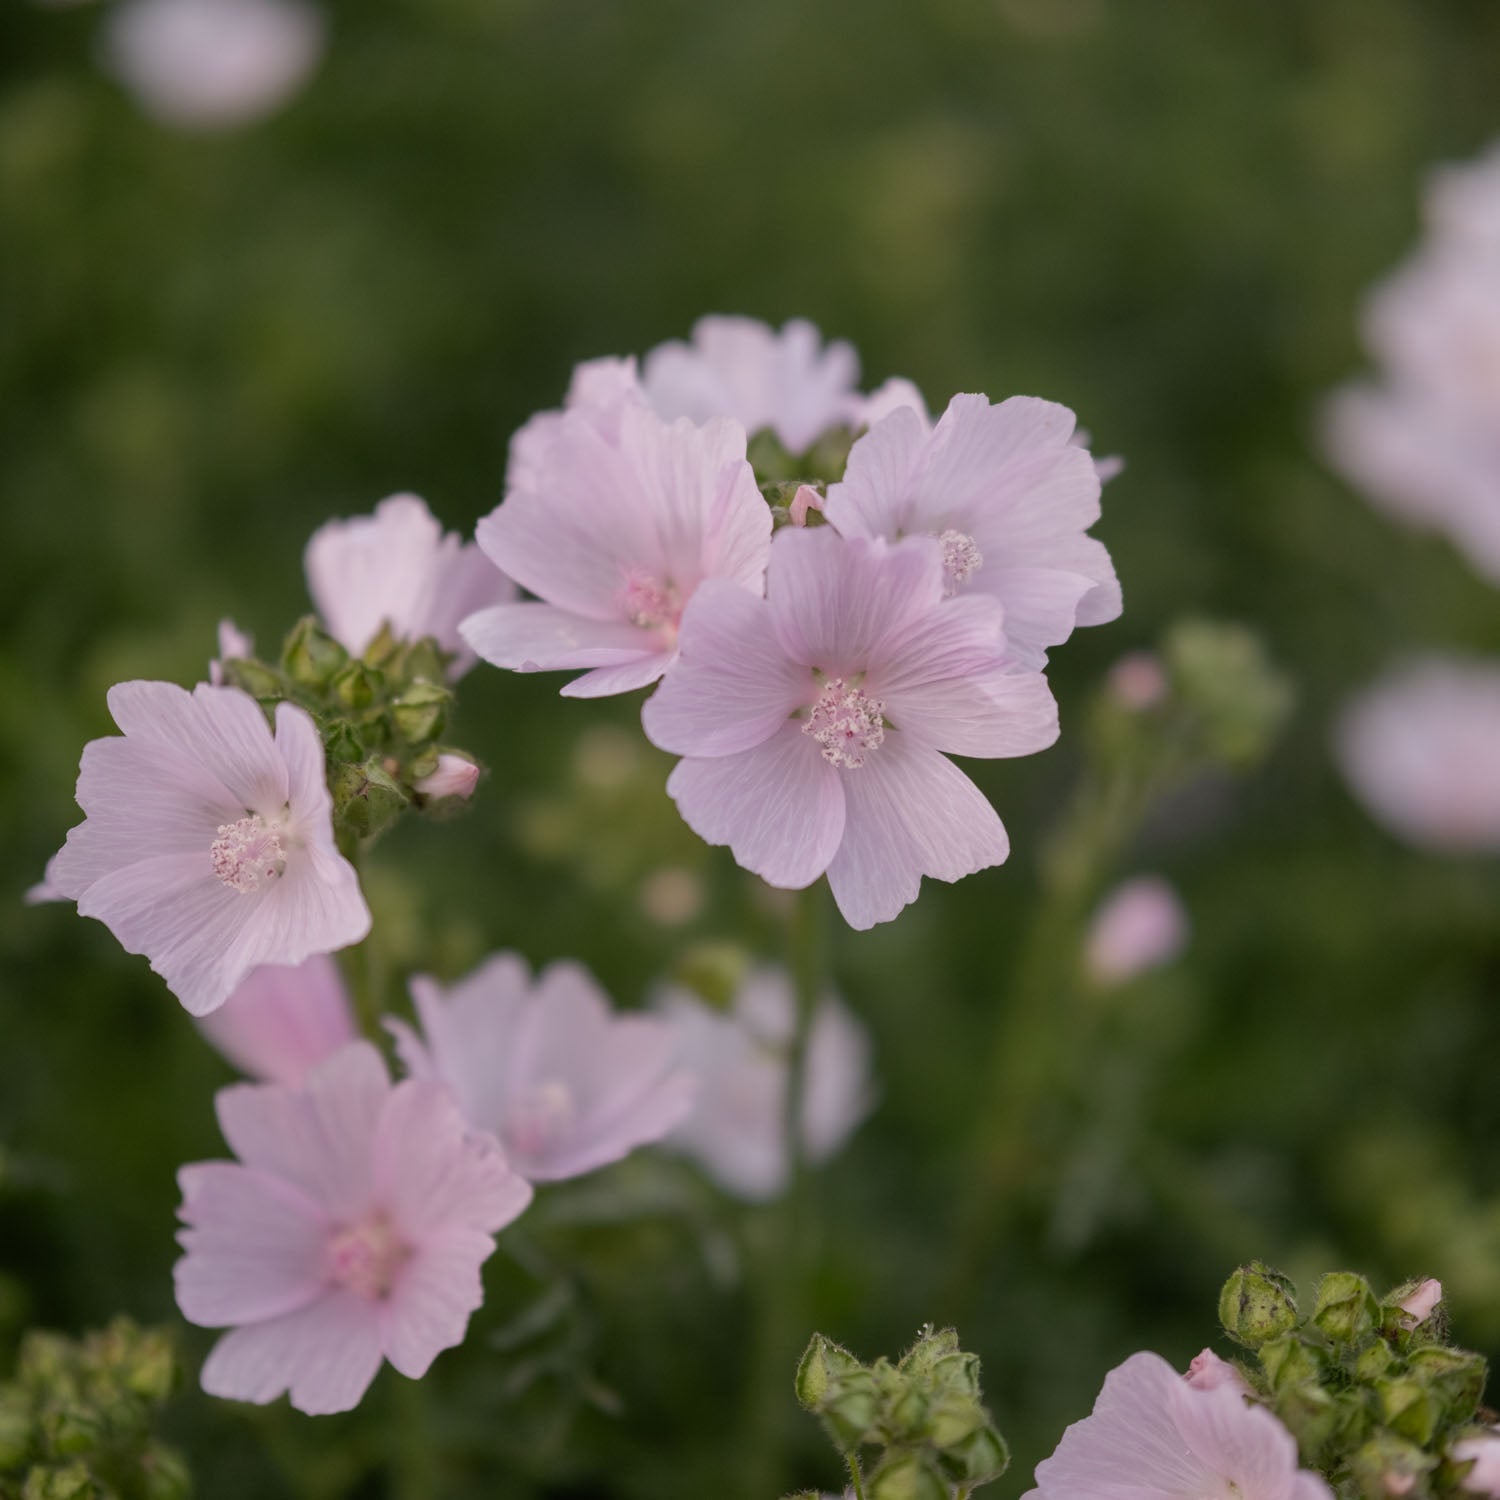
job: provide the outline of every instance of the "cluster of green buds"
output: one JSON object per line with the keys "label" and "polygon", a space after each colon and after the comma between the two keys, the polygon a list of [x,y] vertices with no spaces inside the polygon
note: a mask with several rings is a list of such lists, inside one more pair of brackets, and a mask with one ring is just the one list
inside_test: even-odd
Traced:
{"label": "cluster of green buds", "polygon": [[1351,1272],[1332,1272],[1321,1280],[1311,1314],[1301,1315],[1290,1280],[1256,1261],[1237,1270],[1223,1287],[1219,1312],[1225,1331],[1255,1356],[1255,1364],[1242,1368],[1254,1392],[1296,1437],[1303,1463],[1326,1474],[1341,1495],[1371,1500],[1409,1497],[1413,1500],[1464,1495],[1463,1478],[1470,1465],[1453,1458],[1452,1444],[1481,1430],[1478,1418],[1488,1370],[1483,1356],[1449,1345],[1440,1287],[1434,1281],[1409,1281],[1378,1297],[1364,1277]]}
{"label": "cluster of green buds", "polygon": [[377,835],[407,809],[448,811],[464,803],[479,773],[473,757],[442,745],[455,701],[446,676],[452,659],[431,637],[403,642],[384,627],[360,656],[353,655],[321,627],[314,616],[306,616],[290,631],[275,665],[252,658],[232,658],[220,663],[224,683],[248,691],[269,711],[277,702],[290,701],[309,711],[324,740],[336,835],[345,853]]}
{"label": "cluster of green buds", "polygon": [[182,1457],[153,1437],[153,1419],[177,1382],[178,1368],[170,1340],[165,1331],[142,1329],[122,1318],[78,1341],[36,1330],[23,1338],[13,1379],[0,1386],[0,1500],[181,1500],[190,1493],[191,1483]]}
{"label": "cluster of green buds", "polygon": [[978,1357],[960,1350],[957,1334],[951,1329],[934,1332],[930,1324],[896,1364],[882,1357],[869,1366],[820,1334],[814,1336],[799,1364],[795,1389],[801,1406],[818,1416],[848,1467],[854,1492],[861,1500],[959,1500],[1003,1474],[1009,1462],[1008,1449],[982,1402]]}

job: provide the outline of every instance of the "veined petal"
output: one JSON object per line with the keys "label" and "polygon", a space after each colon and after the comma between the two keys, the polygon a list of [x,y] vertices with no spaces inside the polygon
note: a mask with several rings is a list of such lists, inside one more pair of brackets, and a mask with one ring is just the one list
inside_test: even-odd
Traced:
{"label": "veined petal", "polygon": [[452,1225],[427,1237],[402,1269],[391,1297],[379,1308],[382,1346],[392,1365],[404,1376],[415,1379],[424,1377],[438,1353],[462,1343],[471,1314],[480,1307],[483,1297],[480,1268],[495,1247],[492,1236],[474,1228]]}
{"label": "veined petal", "polygon": [[882,688],[889,718],[909,740],[945,753],[990,758],[1029,755],[1049,747],[1059,735],[1058,708],[1045,678],[1039,673],[1003,667],[965,677],[913,684],[896,689]]}
{"label": "veined petal", "polygon": [[657,634],[622,620],[588,618],[546,603],[527,602],[495,606],[468,617],[459,627],[462,636],[482,658],[498,666],[524,671],[598,667],[633,663],[659,649]]}

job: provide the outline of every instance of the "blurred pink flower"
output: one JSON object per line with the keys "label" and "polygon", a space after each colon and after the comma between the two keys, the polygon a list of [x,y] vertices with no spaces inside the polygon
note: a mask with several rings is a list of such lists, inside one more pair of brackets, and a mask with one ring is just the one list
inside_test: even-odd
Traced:
{"label": "blurred pink flower", "polygon": [[1163,702],[1170,691],[1167,675],[1160,659],[1155,653],[1143,650],[1129,653],[1117,660],[1107,675],[1106,686],[1110,694],[1120,706],[1135,712],[1142,712]]}
{"label": "blurred pink flower", "polygon": [[1500,1497],[1500,1428],[1493,1428],[1481,1435],[1465,1438],[1452,1445],[1450,1452],[1455,1462],[1473,1464],[1461,1481],[1463,1488],[1472,1492],[1493,1497]]}
{"label": "blurred pink flower", "polygon": [[1335,740],[1336,757],[1350,787],[1372,817],[1399,838],[1419,847],[1446,853],[1482,853],[1500,848],[1500,667],[1473,661],[1427,656],[1396,669],[1354,699],[1340,718]]}
{"label": "blurred pink flower", "polygon": [[1112,890],[1097,908],[1085,938],[1085,967],[1096,982],[1106,985],[1123,984],[1145,972],[1168,963],[1180,953],[1188,938],[1188,920],[1180,899],[1170,883],[1155,876],[1138,876],[1124,882]]}
{"label": "blurred pink flower", "polygon": [[522,958],[502,952],[447,990],[421,975],[410,982],[422,1030],[420,1035],[402,1021],[388,1020],[400,1057],[413,1077],[440,1081],[450,1089],[471,1125],[498,1137],[516,1171],[531,1181],[557,1180],[586,1174],[662,1137],[682,1120],[692,1105],[693,1080],[675,1064],[673,1032],[658,1017],[616,1013],[588,971],[576,963],[553,963],[533,980]]}
{"label": "blurred pink flower", "polygon": [[1411,1294],[1398,1304],[1408,1320],[1408,1326],[1413,1328],[1425,1321],[1430,1317],[1442,1300],[1443,1290],[1440,1282],[1432,1277],[1423,1280]]}
{"label": "blurred pink flower", "polygon": [[176,1296],[184,1317],[201,1326],[230,1328],[202,1367],[202,1387],[211,1395],[264,1404],[289,1390],[293,1406],[313,1415],[348,1410],[358,1403],[385,1358],[411,1379],[423,1376],[438,1353],[462,1341],[470,1315],[483,1301],[479,1267],[494,1249],[493,1235],[525,1210],[533,1194],[489,1137],[470,1133],[446,1089],[413,1080],[392,1087],[378,1053],[367,1043],[355,1041],[310,1073],[300,1090],[270,1083],[221,1089],[216,1100],[221,1130],[239,1162],[200,1162],[180,1169],[183,1256],[175,1268]]}
{"label": "blurred pink flower", "polygon": [[909,405],[894,408],[853,445],[843,480],[829,487],[825,509],[829,520],[846,536],[898,538],[915,533],[935,537],[942,547],[947,591],[990,594],[1004,604],[1007,645],[1014,659],[1031,668],[1044,664],[1046,648],[1066,640],[1076,625],[1099,624],[1119,616],[1122,600],[1112,564],[1102,543],[1085,533],[1099,517],[1100,481],[1087,451],[1071,443],[1075,419],[1066,407],[1029,397],[1014,397],[996,405],[979,395],[958,395],[932,429]]}
{"label": "blurred pink flower", "polygon": [[1036,1467],[1036,1486],[1023,1500],[1180,1500],[1186,1496],[1235,1496],[1239,1500],[1332,1500],[1331,1491],[1318,1475],[1298,1467],[1297,1445],[1289,1432],[1264,1408],[1248,1404],[1239,1390],[1228,1380],[1208,1389],[1197,1388],[1154,1353],[1136,1353],[1108,1375],[1090,1416],[1068,1427],[1055,1453]]}
{"label": "blurred pink flower", "polygon": [[857,400],[858,356],[851,345],[841,340],[823,346],[818,329],[802,318],[790,321],[778,330],[748,317],[712,315],[697,320],[690,344],[675,340],[656,347],[645,356],[641,376],[642,388],[653,409],[668,420],[683,416],[700,423],[715,417],[733,418],[751,435],[768,427],[789,452],[800,455],[828,429],[853,422]]}
{"label": "blurred pink flower", "polygon": [[433,799],[452,798],[468,799],[473,793],[480,778],[480,766],[466,756],[446,752],[439,754],[436,768],[414,784],[415,791],[425,797]]}
{"label": "blurred pink flower", "polygon": [[772,519],[745,456],[745,431],[734,421],[714,420],[699,428],[684,420],[669,424],[635,401],[622,400],[608,420],[586,405],[555,415],[532,433],[507,498],[477,528],[478,543],[495,563],[541,601],[497,605],[463,620],[462,635],[483,658],[519,670],[591,669],[562,688],[565,695],[591,697],[629,691],[657,680],[675,654],[680,616],[704,579],[724,580],[739,591],[761,592]]}
{"label": "blurred pink flower", "polygon": [[1437,166],[1429,175],[1424,194],[1425,216],[1431,228],[1445,243],[1465,246],[1477,254],[1500,252],[1500,140],[1491,144],[1485,153],[1472,162]]}
{"label": "blurred pink flower", "polygon": [[687,824],[710,843],[729,844],[737,861],[775,887],[806,887],[825,872],[846,921],[861,929],[893,917],[917,896],[922,876],[951,881],[1005,860],[1010,847],[1002,823],[979,789],[945,757],[950,753],[990,758],[1028,754],[1049,746],[1057,736],[1056,707],[1043,677],[1007,663],[1000,606],[984,595],[945,599],[942,550],[934,540],[845,540],[830,528],[780,530],[771,548],[766,599],[716,580],[703,585],[683,619],[682,655],[643,711],[646,734],[659,747],[687,757],[674,769],[667,786]]}
{"label": "blurred pink flower", "polygon": [[[760,968],[747,975],[728,1014],[711,1009],[689,991],[673,988],[657,1002],[677,1033],[680,1063],[699,1081],[693,1112],[674,1130],[669,1143],[698,1162],[727,1192],[751,1201],[766,1201],[784,1191],[790,1175],[786,1135],[787,1050],[791,1042],[794,1008],[790,979],[782,969]],[[807,1159],[817,1165],[837,1152],[872,1108],[871,1047],[867,1032],[831,992],[819,1002],[810,1028],[801,1106],[803,1147]]]}
{"label": "blurred pink flower", "polygon": [[248,124],[276,112],[303,86],[321,57],[326,29],[321,13],[301,0],[124,0],[106,18],[104,40],[105,64],[149,114],[169,125],[195,129],[227,128]]}
{"label": "blurred pink flower", "polygon": [[251,971],[219,1009],[196,1022],[206,1040],[243,1072],[255,1078],[294,1087],[300,1085],[306,1074],[360,1034],[337,963],[326,954],[316,954],[296,966],[266,965]]}
{"label": "blurred pink flower", "polygon": [[134,680],[111,688],[108,707],[123,736],[94,740],[84,749],[76,797],[86,816],[48,866],[48,880],[63,897],[77,901],[80,914],[103,920],[128,952],[143,953],[192,1015],[203,1015],[222,1004],[249,972],[263,963],[290,964],[358,942],[369,930],[370,918],[354,869],[335,847],[321,738],[309,714],[288,701],[277,705],[275,738],[258,703],[237,689],[199,685],[191,694],[173,684]]}
{"label": "blurred pink flower", "polygon": [[410,641],[432,636],[442,650],[455,656],[448,675],[457,680],[476,660],[459,632],[459,622],[473,611],[515,597],[515,586],[471,543],[464,543],[456,533],[445,534],[420,497],[402,494],[382,500],[373,515],[325,523],[308,542],[304,562],[309,591],[327,629],[352,655],[362,654],[386,624],[396,638]]}

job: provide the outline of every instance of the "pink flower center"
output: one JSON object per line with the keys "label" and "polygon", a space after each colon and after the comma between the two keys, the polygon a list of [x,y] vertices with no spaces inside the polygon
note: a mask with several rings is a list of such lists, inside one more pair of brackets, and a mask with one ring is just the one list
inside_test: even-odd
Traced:
{"label": "pink flower center", "polygon": [[675,586],[638,570],[632,570],[627,574],[621,598],[622,607],[632,623],[641,628],[653,629],[668,627],[675,630],[682,612],[682,602]]}
{"label": "pink flower center", "polygon": [[826,682],[801,730],[818,741],[824,759],[838,767],[855,770],[863,765],[867,754],[882,745],[885,735],[883,721],[884,703],[866,694],[862,689],[837,676]]}
{"label": "pink flower center", "polygon": [[507,1147],[519,1157],[536,1157],[546,1152],[572,1125],[576,1116],[575,1104],[571,1089],[561,1080],[551,1079],[534,1086],[521,1095],[507,1110],[503,1138]]}
{"label": "pink flower center", "polygon": [[256,814],[250,814],[235,822],[219,826],[210,850],[214,874],[221,881],[235,891],[246,894],[255,892],[285,873],[286,854],[281,830]]}
{"label": "pink flower center", "polygon": [[952,596],[970,579],[983,563],[983,557],[973,538],[954,529],[949,529],[942,532],[937,539],[941,545],[945,596]]}
{"label": "pink flower center", "polygon": [[412,1248],[397,1235],[383,1215],[376,1214],[361,1222],[339,1230],[328,1243],[326,1257],[327,1273],[333,1282],[370,1301],[383,1300],[391,1294],[397,1275],[412,1254]]}

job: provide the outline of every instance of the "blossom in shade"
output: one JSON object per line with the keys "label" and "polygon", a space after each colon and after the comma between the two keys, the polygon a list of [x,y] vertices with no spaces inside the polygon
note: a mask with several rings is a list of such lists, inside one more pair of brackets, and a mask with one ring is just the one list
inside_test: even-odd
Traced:
{"label": "blossom in shade", "polygon": [[[699,1085],[695,1107],[669,1138],[669,1144],[697,1161],[727,1192],[751,1201],[766,1201],[783,1191],[790,1176],[786,1106],[794,1007],[790,978],[780,969],[760,968],[747,975],[728,1013],[709,1008],[691,992],[674,988],[664,992],[658,1004],[677,1032],[681,1064],[697,1078]],[[871,1046],[865,1030],[837,997],[829,992],[818,1004],[809,1029],[801,1105],[802,1148],[808,1161],[820,1164],[835,1155],[872,1107]]]}
{"label": "blossom in shade", "polygon": [[251,970],[262,964],[295,964],[361,940],[371,921],[353,866],[335,848],[322,740],[309,714],[289,702],[277,705],[274,736],[256,700],[237,689],[200,685],[191,693],[173,684],[134,680],[111,688],[108,707],[123,736],[95,740],[85,747],[76,794],[86,816],[48,866],[48,882],[83,914],[103,921],[129,952],[145,954],[191,1014],[202,1015],[222,1004]]}
{"label": "blossom in shade", "polygon": [[1137,1353],[1109,1373],[1090,1416],[1068,1427],[1055,1453],[1036,1467],[1036,1486],[1024,1500],[1182,1500],[1186,1497],[1233,1497],[1237,1500],[1332,1500],[1331,1491],[1319,1476],[1298,1466],[1297,1444],[1291,1435],[1265,1408],[1247,1404],[1239,1388],[1228,1379],[1206,1387],[1179,1376],[1166,1361],[1152,1353]]}
{"label": "blossom in shade", "polygon": [[1453,1444],[1450,1449],[1451,1458],[1459,1463],[1472,1465],[1460,1480],[1463,1488],[1477,1494],[1500,1498],[1500,1428],[1492,1428],[1479,1435],[1465,1438]]}
{"label": "blossom in shade", "polygon": [[572,962],[553,963],[533,980],[523,958],[502,952],[447,990],[425,976],[412,979],[411,989],[421,1026],[420,1035],[402,1021],[388,1021],[400,1056],[412,1077],[440,1081],[450,1090],[472,1127],[497,1136],[516,1171],[532,1181],[558,1180],[588,1173],[666,1135],[692,1108],[694,1082],[676,1063],[673,1031],[656,1016],[617,1013],[586,969]]}
{"label": "blossom in shade", "polygon": [[1145,972],[1170,962],[1180,953],[1188,938],[1188,919],[1179,896],[1169,883],[1156,876],[1137,876],[1122,883],[1107,895],[1093,915],[1085,940],[1085,968],[1096,982],[1107,986],[1123,984]]}
{"label": "blossom in shade", "polygon": [[435,769],[414,783],[414,790],[422,796],[433,799],[450,798],[467,799],[473,794],[481,774],[480,767],[468,757],[450,752],[439,753]]}
{"label": "blossom in shade", "polygon": [[309,1073],[300,1089],[277,1084],[237,1085],[220,1091],[216,1102],[220,1127],[238,1160],[192,1164],[179,1172],[182,1257],[175,1268],[176,1299],[185,1318],[201,1326],[230,1328],[202,1367],[202,1386],[216,1396],[266,1404],[289,1390],[293,1406],[311,1415],[348,1410],[358,1403],[385,1358],[411,1379],[423,1376],[438,1353],[462,1341],[470,1314],[482,1303],[480,1266],[494,1248],[493,1235],[527,1208],[533,1190],[509,1166],[493,1138],[470,1132],[445,1088],[411,1080],[392,1086],[378,1053],[367,1043],[355,1041]]}
{"label": "blossom in shade", "polygon": [[1000,820],[983,795],[946,757],[948,753],[987,757],[1024,755],[1047,747],[1057,736],[1056,706],[1042,676],[1008,662],[1000,605],[988,595],[946,599],[941,547],[932,539],[844,540],[830,527],[781,529],[772,544],[765,599],[716,580],[702,586],[683,618],[680,658],[643,711],[646,734],[659,747],[686,757],[673,771],[667,786],[687,824],[710,843],[729,844],[737,861],[776,887],[805,887],[826,871],[841,912],[856,929],[891,919],[917,895],[922,875],[952,881],[1006,859],[1009,845]]}
{"label": "blossom in shade", "polygon": [[479,544],[498,567],[536,596],[536,601],[496,605],[463,621],[462,634],[477,653],[497,665],[522,670],[589,669],[562,689],[565,695],[593,697],[628,691],[657,680],[675,654],[681,614],[701,582],[710,578],[758,595],[762,587],[772,519],[745,456],[745,430],[732,420],[666,422],[635,401],[621,401],[608,420],[587,405],[555,415],[533,432],[503,503],[476,528]]}
{"label": "blossom in shade", "polygon": [[105,26],[104,55],[107,68],[129,89],[144,110],[167,125],[191,129],[213,129],[246,125],[275,112],[299,90],[321,59],[326,31],[321,13],[301,0],[126,0],[111,12]]}
{"label": "blossom in shade", "polygon": [[362,654],[386,625],[397,639],[434,638],[441,649],[455,656],[448,675],[457,679],[476,659],[459,632],[459,622],[473,611],[514,597],[515,589],[473,543],[466,543],[455,533],[445,534],[421,498],[403,493],[383,500],[371,516],[327,522],[309,541],[304,560],[309,590],[327,630],[352,654]]}
{"label": "blossom in shade", "polygon": [[1430,1318],[1443,1299],[1443,1290],[1440,1282],[1432,1277],[1421,1281],[1411,1293],[1398,1304],[1406,1318],[1408,1327],[1414,1328]]}
{"label": "blossom in shade", "polygon": [[1100,480],[1087,450],[1073,443],[1074,415],[1064,406],[1030,397],[1014,397],[995,405],[981,395],[958,395],[932,428],[911,406],[896,406],[853,445],[843,480],[829,487],[825,509],[829,520],[846,536],[898,538],[912,534],[932,536],[941,546],[947,593],[987,593],[1003,603],[1008,646],[1015,660],[1034,668],[1044,664],[1046,648],[1066,640],[1076,625],[1099,624],[1119,616],[1121,595],[1108,552],[1087,530],[1099,517]]}
{"label": "blossom in shade", "polygon": [[840,340],[824,345],[816,326],[796,318],[778,330],[748,317],[710,315],[694,324],[691,342],[666,342],[646,354],[640,382],[651,407],[667,419],[686,417],[698,423],[714,417],[732,417],[750,434],[770,429],[789,452],[799,454],[811,447],[825,431],[854,422],[858,401],[859,359],[852,345]]}
{"label": "blossom in shade", "polygon": [[1500,665],[1428,656],[1397,668],[1357,697],[1342,714],[1335,735],[1335,754],[1351,789],[1370,815],[1398,838],[1424,849],[1453,854],[1480,853],[1500,848]]}
{"label": "blossom in shade", "polygon": [[296,966],[266,965],[251,971],[220,1008],[196,1022],[204,1038],[245,1074],[266,1081],[297,1087],[309,1071],[358,1037],[358,1027],[337,963],[326,954],[316,954]]}

